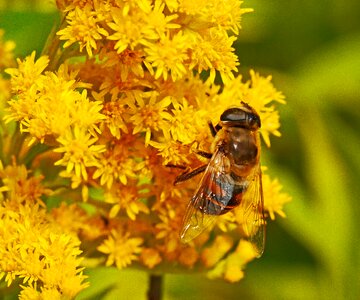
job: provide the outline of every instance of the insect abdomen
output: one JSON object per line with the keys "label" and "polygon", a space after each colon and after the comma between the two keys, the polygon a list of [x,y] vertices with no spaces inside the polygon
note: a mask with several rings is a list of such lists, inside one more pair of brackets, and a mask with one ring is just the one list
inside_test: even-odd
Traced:
{"label": "insect abdomen", "polygon": [[229,182],[229,178],[223,178],[227,175],[223,175],[216,179],[216,181],[212,181],[208,186],[210,188],[205,189],[203,197],[205,197],[207,201],[206,207],[201,207],[200,209],[203,213],[213,215],[220,215],[225,213],[240,205],[242,198],[243,194],[247,188],[246,184],[233,183]]}

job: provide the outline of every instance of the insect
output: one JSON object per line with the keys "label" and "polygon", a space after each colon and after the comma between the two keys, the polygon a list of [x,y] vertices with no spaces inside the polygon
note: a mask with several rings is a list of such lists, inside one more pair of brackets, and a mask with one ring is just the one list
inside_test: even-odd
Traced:
{"label": "insect", "polygon": [[210,159],[209,163],[192,170],[186,170],[175,179],[174,185],[187,180],[198,174],[203,173],[200,183],[188,205],[183,221],[183,225],[180,237],[183,242],[187,243],[200,234],[215,222],[217,217],[234,209],[240,209],[244,221],[242,225],[244,237],[251,242],[260,258],[264,250],[265,232],[265,222],[263,210],[264,204],[263,200],[262,181],[260,162],[260,140],[258,131],[261,126],[260,117],[252,107],[245,102],[241,102],[241,106],[225,110],[221,115],[219,124],[215,126],[209,121],[209,126],[214,139],[215,150],[212,154],[200,151],[199,154]]}

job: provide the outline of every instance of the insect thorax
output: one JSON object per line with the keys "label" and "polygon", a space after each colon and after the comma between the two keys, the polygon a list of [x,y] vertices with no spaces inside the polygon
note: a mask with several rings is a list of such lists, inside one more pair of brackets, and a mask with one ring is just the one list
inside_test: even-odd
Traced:
{"label": "insect thorax", "polygon": [[257,165],[259,161],[259,153],[260,155],[258,132],[236,127],[231,127],[229,128],[224,128],[223,138],[221,144],[220,144],[224,151],[226,156],[230,159],[232,167],[236,172],[240,176],[247,176],[249,171],[251,171],[252,167]]}

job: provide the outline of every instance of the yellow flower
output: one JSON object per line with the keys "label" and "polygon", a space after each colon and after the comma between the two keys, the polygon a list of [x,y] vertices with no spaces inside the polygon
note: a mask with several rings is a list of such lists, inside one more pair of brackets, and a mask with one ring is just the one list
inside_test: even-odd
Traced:
{"label": "yellow flower", "polygon": [[[201,119],[201,112],[196,111],[194,107],[188,104],[188,102],[183,98],[181,103],[173,101],[174,109],[171,110],[172,114],[168,119],[170,128],[165,129],[170,131],[172,139],[175,141],[179,141],[183,144],[190,144],[195,142],[197,138],[199,131],[203,130],[206,125],[203,121],[201,125],[196,121]],[[188,119],[194,120],[193,124],[188,123]]]}
{"label": "yellow flower", "polygon": [[97,15],[86,6],[82,9],[77,7],[75,9],[68,12],[66,18],[68,26],[57,33],[60,37],[61,40],[67,40],[64,44],[64,48],[68,47],[74,43],[78,41],[80,48],[81,52],[85,47],[87,52],[90,57],[93,55],[93,50],[97,50],[97,41],[102,39],[104,37],[108,36],[108,32],[98,24],[102,21]]}
{"label": "yellow flower", "polygon": [[7,198],[21,203],[24,201],[31,203],[35,203],[39,204],[43,206],[45,205],[41,199],[42,196],[49,195],[53,192],[49,189],[45,188],[40,184],[44,176],[28,177],[28,171],[24,165],[18,166],[14,164],[0,169],[0,177],[2,180],[3,186],[0,187],[0,192],[7,192]]}
{"label": "yellow flower", "polygon": [[165,7],[165,3],[161,3],[161,1],[155,1],[154,5],[151,8],[150,6],[144,9],[145,14],[144,18],[146,25],[144,31],[145,36],[149,39],[153,39],[153,37],[160,38],[166,35],[166,33],[173,29],[179,29],[182,25],[175,23],[171,23],[171,21],[176,20],[179,16],[176,14],[172,14],[166,15],[166,12],[164,12]]}
{"label": "yellow flower", "polygon": [[215,240],[211,246],[204,249],[201,255],[201,258],[203,262],[206,267],[211,267],[215,265],[232,247],[233,245],[233,241],[229,236],[223,235],[218,235]]}
{"label": "yellow flower", "polygon": [[179,254],[181,248],[182,250],[181,243],[179,238],[179,234],[182,223],[182,216],[178,213],[179,209],[169,208],[171,207],[167,207],[162,209],[159,209],[158,214],[159,219],[160,217],[160,222],[155,226],[157,230],[156,239],[162,240],[162,244],[163,250],[166,255],[170,255],[171,260],[171,254]]}
{"label": "yellow flower", "polygon": [[178,259],[180,263],[181,264],[186,267],[188,268],[192,268],[198,260],[199,256],[198,252],[192,247],[187,247],[183,249],[182,249],[179,255]]}
{"label": "yellow flower", "polygon": [[65,232],[80,236],[83,240],[94,240],[106,234],[107,230],[105,226],[105,220],[101,216],[97,215],[93,216],[89,216],[86,210],[83,209],[76,204],[66,205],[63,201],[60,206],[55,208],[51,212],[51,216],[53,219],[63,230]]}
{"label": "yellow flower", "polygon": [[[50,72],[43,74],[37,73],[33,76],[31,84],[26,83],[24,88],[23,80],[18,80],[23,76],[28,76],[26,72],[22,75],[11,69],[7,72],[12,75],[12,85],[19,85],[15,90],[22,91],[18,98],[9,101],[10,109],[10,113],[5,118],[7,121],[14,120],[20,121],[22,132],[29,132],[32,136],[30,143],[40,140],[43,143],[48,136],[55,135],[56,137],[65,133],[71,125],[75,124],[84,128],[87,128],[92,135],[99,133],[98,123],[105,118],[100,112],[103,104],[99,101],[90,101],[85,90],[80,93],[76,89],[87,87],[91,85],[75,81],[78,72],[69,71],[67,65],[62,65],[56,73]],[[27,70],[26,64],[30,68],[34,65],[41,64],[45,57],[42,57],[34,63],[34,54],[30,57],[25,59],[25,62],[19,62],[19,69]],[[42,72],[46,65],[39,67],[39,72]],[[61,105],[54,105],[54,103],[61,103]]]}
{"label": "yellow flower", "polygon": [[129,179],[133,179],[137,177],[137,173],[144,167],[144,163],[140,161],[137,161],[134,159],[135,155],[132,155],[131,151],[136,145],[136,141],[132,137],[132,135],[126,135],[119,141],[114,145],[108,148],[99,158],[99,163],[96,170],[93,175],[94,179],[100,178],[100,185],[105,185],[109,190],[114,182],[120,182],[124,185],[126,185]]}
{"label": "yellow flower", "polygon": [[150,269],[152,269],[162,261],[161,257],[158,251],[152,248],[146,248],[142,250],[140,257],[141,262],[147,267]]}
{"label": "yellow flower", "polygon": [[140,96],[135,98],[135,104],[130,104],[129,102],[130,108],[129,113],[132,114],[130,121],[134,124],[133,134],[141,132],[145,132],[145,145],[150,141],[152,131],[158,131],[164,127],[166,123],[164,119],[170,115],[166,111],[167,107],[170,105],[171,101],[170,97],[166,97],[160,100],[158,98],[158,93],[154,92],[144,93]]}
{"label": "yellow flower", "polygon": [[131,185],[115,185],[113,189],[105,193],[104,198],[105,198],[105,202],[109,203],[114,204],[109,212],[109,217],[112,218],[116,217],[116,216],[123,207],[126,211],[127,215],[131,220],[135,220],[137,215],[141,212],[148,214],[150,211],[146,205],[141,199],[141,194],[136,186],[133,184]]}
{"label": "yellow flower", "polygon": [[122,9],[118,8],[113,8],[111,12],[112,17],[114,21],[107,24],[114,32],[113,34],[108,37],[108,39],[116,41],[114,48],[118,53],[122,53],[126,49],[129,47],[132,51],[138,45],[145,41],[145,35],[144,30],[145,24],[142,15],[141,10],[135,7],[131,7],[130,11],[130,4],[125,4]]}
{"label": "yellow flower", "polygon": [[126,122],[124,117],[125,115],[128,110],[125,105],[126,104],[122,104],[118,101],[109,101],[111,102],[107,102],[104,106],[103,113],[104,114],[106,119],[105,122],[106,126],[109,128],[110,132],[115,138],[120,139],[121,136],[121,132],[128,133],[127,123]]}
{"label": "yellow flower", "polygon": [[235,251],[222,260],[218,263],[216,265],[212,270],[208,272],[208,276],[213,279],[215,278],[222,277],[226,280],[230,282],[236,282],[240,280],[244,277],[243,269],[246,264],[255,258],[257,254],[251,244],[247,241],[241,240],[238,245]]}
{"label": "yellow flower", "polygon": [[202,37],[200,41],[194,43],[199,46],[193,48],[192,55],[192,62],[190,65],[190,69],[196,69],[199,73],[205,70],[210,70],[209,82],[214,82],[216,73],[217,69],[218,70],[224,83],[228,83],[232,79],[234,79],[234,75],[232,72],[237,72],[237,66],[239,65],[237,56],[233,52],[235,51],[231,44],[235,41],[235,37],[226,37],[221,31],[214,30],[208,35]]}
{"label": "yellow flower", "polygon": [[21,285],[22,289],[19,295],[19,299],[22,300],[40,300],[44,299],[61,300],[63,296],[62,295],[61,291],[57,290],[56,287],[50,288],[41,288],[41,291],[38,290],[36,284],[34,285],[22,286]]}
{"label": "yellow flower", "polygon": [[275,219],[275,212],[282,217],[286,217],[286,216],[283,210],[283,205],[291,201],[291,197],[285,193],[281,192],[283,186],[280,184],[278,179],[271,180],[269,176],[265,174],[263,177],[264,199],[265,199],[264,204],[266,210],[269,214],[272,221]]}
{"label": "yellow flower", "polygon": [[142,250],[141,244],[143,243],[143,238],[132,238],[129,233],[122,234],[114,230],[110,233],[112,234],[96,249],[103,253],[108,254],[108,258],[106,262],[106,266],[110,266],[114,264],[120,269],[121,269],[129,265],[133,261],[138,259],[138,255]]}
{"label": "yellow flower", "polygon": [[57,140],[62,146],[55,149],[55,152],[63,153],[63,157],[54,164],[59,165],[66,166],[67,173],[74,173],[77,177],[82,178],[86,181],[88,178],[88,174],[86,168],[91,167],[99,166],[99,154],[106,150],[104,145],[96,145],[97,138],[93,137],[78,127],[75,127],[74,130],[69,130],[65,135],[58,138]]}
{"label": "yellow flower", "polygon": [[12,68],[6,69],[6,73],[11,74],[11,83],[13,92],[19,94],[20,96],[30,88],[36,81],[40,77],[42,73],[48,65],[49,59],[47,56],[43,56],[39,58],[39,59],[35,61],[35,51],[33,51],[30,56],[26,57],[24,62],[17,58],[18,68]]}
{"label": "yellow flower", "polygon": [[20,204],[15,200],[1,202],[0,207],[0,269],[7,273],[5,280],[9,286],[16,277],[23,279],[23,286],[28,285],[23,294],[36,294],[39,290],[56,288],[64,297],[72,298],[88,285],[82,282],[85,278],[80,267],[81,259],[78,258],[81,252],[79,248],[80,241],[74,236],[61,233],[61,227],[49,217],[45,209],[33,204]]}
{"label": "yellow flower", "polygon": [[[175,81],[183,77],[188,71],[185,65],[185,60],[188,58],[187,53],[187,46],[189,42],[188,37],[180,31],[175,36],[171,37],[168,35],[161,37],[159,42],[155,43],[149,42],[146,41],[142,43],[145,47],[146,58],[144,62],[148,68],[150,72],[154,74],[155,79],[162,77],[167,80],[169,72],[172,80]],[[153,69],[157,69],[154,71]]]}
{"label": "yellow flower", "polygon": [[100,56],[106,59],[103,64],[103,67],[106,68],[114,67],[120,69],[119,73],[120,73],[120,82],[126,82],[130,74],[134,74],[135,77],[142,78],[144,77],[144,70],[142,66],[143,59],[143,55],[144,55],[142,50],[134,50],[126,49],[120,53],[120,54],[114,51],[109,51],[108,49],[104,49]]}

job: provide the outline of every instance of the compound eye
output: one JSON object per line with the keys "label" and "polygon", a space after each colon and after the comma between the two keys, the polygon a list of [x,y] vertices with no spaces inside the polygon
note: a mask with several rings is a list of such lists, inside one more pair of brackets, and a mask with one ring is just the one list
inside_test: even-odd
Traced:
{"label": "compound eye", "polygon": [[221,121],[226,122],[236,122],[243,121],[246,119],[246,115],[244,111],[238,108],[231,108],[224,111],[220,118]]}
{"label": "compound eye", "polygon": [[248,119],[250,127],[256,129],[261,127],[261,122],[259,116],[255,115],[256,114],[251,114],[250,116],[249,114],[249,119]]}

